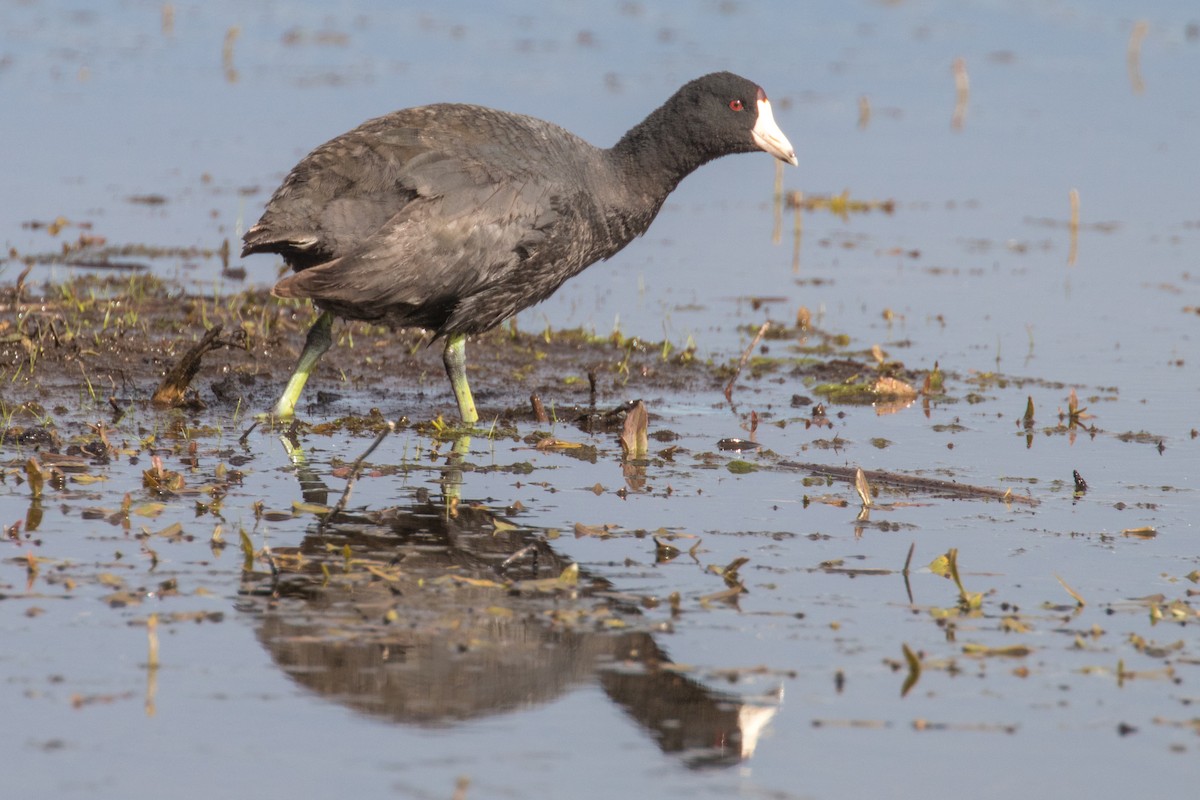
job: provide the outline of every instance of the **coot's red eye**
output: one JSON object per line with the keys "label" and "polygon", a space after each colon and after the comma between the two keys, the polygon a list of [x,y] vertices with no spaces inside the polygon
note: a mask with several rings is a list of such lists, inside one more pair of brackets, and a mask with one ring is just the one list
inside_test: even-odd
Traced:
{"label": "coot's red eye", "polygon": [[734,99],[729,102],[729,106],[731,110],[736,111],[740,111],[744,110],[743,102],[739,99]]}

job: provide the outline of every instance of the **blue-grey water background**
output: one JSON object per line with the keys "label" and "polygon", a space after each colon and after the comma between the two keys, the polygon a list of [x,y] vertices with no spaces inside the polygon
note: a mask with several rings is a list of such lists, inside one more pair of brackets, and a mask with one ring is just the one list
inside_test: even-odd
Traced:
{"label": "blue-grey water background", "polygon": [[[483,103],[552,120],[597,144],[609,144],[690,77],[729,68],[764,85],[801,162],[785,172],[785,189],[895,202],[894,214],[806,215],[798,272],[793,269],[791,213],[773,244],[773,161],[757,154],[721,159],[684,181],[646,236],[518,318],[522,329],[574,326],[696,346],[703,357],[734,359],[767,317],[791,321],[800,307],[865,350],[876,344],[913,368],[952,370],[960,399],[973,376],[996,371],[1010,380],[978,389],[984,399],[878,416],[870,407],[833,408],[833,430],[806,428],[786,377],[747,383],[733,413],[718,392],[652,397],[652,408],[693,454],[743,430],[749,409],[785,425],[759,427],[758,438],[781,457],[922,473],[1033,494],[1039,507],[936,500],[873,514],[896,524],[856,534],[853,490],[830,486],[853,505],[802,504],[801,473],[768,469],[744,475],[684,463],[651,474],[651,491],[623,494],[619,452],[609,437],[596,464],[475,439],[473,461],[535,464],[531,481],[502,472],[466,475],[464,496],[525,505],[522,524],[568,532],[577,522],[695,534],[701,555],[656,568],[647,538],[558,538],[557,549],[631,594],[680,592],[691,604],[657,643],[701,681],[750,698],[783,696],[740,765],[702,770],[666,753],[591,680],[522,708],[437,727],[398,724],[367,715],[294,684],[255,638],[253,616],[235,613],[240,559],[200,544],[212,525],[181,508],[150,524],[184,523],[199,540],[160,550],[186,590],[162,610],[225,610],[224,622],[164,629],[153,716],[143,708],[146,607],[122,613],[101,602],[101,587],[57,599],[54,586],[25,591],[24,544],[0,560],[0,703],[5,797],[450,796],[460,775],[470,779],[467,797],[582,797],[1129,796],[1184,796],[1195,786],[1200,662],[1195,615],[1152,625],[1145,596],[1187,600],[1200,559],[1195,533],[1200,385],[1195,353],[1200,299],[1199,111],[1200,13],[1188,2],[527,3],[211,2],[163,4],[27,2],[0,5],[1,231],[5,248],[33,254],[59,246],[34,220],[88,220],[109,242],[211,248],[241,236],[286,171],[315,144],[389,110],[443,100]],[[916,567],[957,546],[967,586],[1036,617],[1030,632],[1002,633],[996,616],[964,624],[950,642],[925,608],[954,606],[954,585],[926,571],[913,572],[914,612],[897,571],[914,541]],[[37,555],[74,563],[143,562],[118,529],[88,524],[68,507],[48,506]],[[286,508],[299,495],[289,458],[265,435],[225,518],[249,524],[254,500]],[[215,296],[270,283],[276,274],[267,257],[247,260],[245,282],[223,277],[216,258],[158,259],[154,268],[193,291]],[[370,508],[399,502],[435,474],[364,481],[354,501]],[[706,567],[742,558],[749,591],[736,608],[695,601],[724,586]],[[928,668],[913,692],[900,699],[902,645],[968,666],[957,674]],[[1073,387],[1104,434],[1045,435]],[[313,465],[358,453],[365,440],[330,436],[305,442]],[[965,658],[962,642],[1031,646],[1024,660]],[[24,517],[28,493],[11,479],[0,490],[0,523]],[[269,526],[272,545],[296,544],[313,522],[303,516]],[[956,58],[970,75],[963,125],[954,128]],[[1089,601],[1069,625],[1046,606],[1073,606],[1057,575]],[[103,502],[139,487],[140,473],[113,471]],[[1078,258],[1069,265],[1070,190],[1080,195]],[[850,578],[818,567],[836,559],[891,574]],[[384,444],[395,460],[423,445],[409,432]],[[1017,424],[1029,396],[1039,412],[1032,441]],[[66,268],[40,265],[30,280],[66,279]],[[1147,23],[1135,65],[1127,53],[1137,23]],[[1093,487],[1082,499],[1071,494],[1072,469]],[[1166,658],[1134,645],[1139,636],[1170,650]],[[727,686],[722,671],[764,666]],[[72,695],[111,697],[76,709]],[[0,280],[13,281],[20,265],[6,262]],[[1149,525],[1157,536],[1122,535]]]}

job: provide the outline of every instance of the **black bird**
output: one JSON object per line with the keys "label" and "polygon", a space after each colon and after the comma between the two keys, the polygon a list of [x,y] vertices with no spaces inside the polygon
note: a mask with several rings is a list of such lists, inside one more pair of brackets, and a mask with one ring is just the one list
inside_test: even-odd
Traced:
{"label": "black bird", "polygon": [[303,387],[321,356],[330,348],[333,316],[433,330],[435,338],[445,337],[444,362],[464,424],[478,421],[465,370],[465,337],[489,330],[521,310],[549,296],[567,280],[595,262],[610,257],[647,230],[668,195],[682,179],[704,163],[723,155],[761,150],[796,166],[794,150],[775,122],[765,91],[753,82],[725,71],[690,81],[609,149],[599,149],[560,127],[538,119],[474,105],[438,104],[402,110],[368,121],[320,146],[296,165],[270,200],[260,221],[245,233],[243,254],[278,252],[295,272],[276,283],[272,293],[281,297],[310,298],[323,312],[310,330],[298,365],[273,412],[280,418],[291,417]]}

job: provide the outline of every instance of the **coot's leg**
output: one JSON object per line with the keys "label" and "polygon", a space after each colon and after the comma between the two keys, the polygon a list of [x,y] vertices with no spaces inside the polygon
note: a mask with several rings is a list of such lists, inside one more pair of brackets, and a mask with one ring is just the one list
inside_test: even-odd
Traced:
{"label": "coot's leg", "polygon": [[474,425],[479,418],[468,382],[466,372],[465,348],[466,334],[453,334],[448,337],[443,356],[444,364],[458,404],[462,421],[468,425]]}
{"label": "coot's leg", "polygon": [[334,315],[327,311],[321,314],[308,332],[306,342],[296,367],[283,393],[275,407],[274,414],[277,418],[286,419],[293,417],[296,404],[308,379],[321,357],[332,345],[331,329]]}

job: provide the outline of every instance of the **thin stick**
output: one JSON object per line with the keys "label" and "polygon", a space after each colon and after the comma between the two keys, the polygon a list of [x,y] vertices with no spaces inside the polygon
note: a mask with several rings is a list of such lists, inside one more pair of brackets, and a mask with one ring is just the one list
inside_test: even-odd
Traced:
{"label": "thin stick", "polygon": [[[975,499],[991,499],[1037,507],[1039,501],[1029,496],[1016,494],[1008,490],[1001,490],[950,481],[877,470],[862,470],[865,477],[874,485],[888,485],[905,489]],[[804,462],[782,461],[776,465],[781,468],[806,471],[853,483],[859,469],[855,467],[843,467]]]}
{"label": "thin stick", "polygon": [[532,410],[538,424],[549,424],[549,417],[544,406],[543,402],[537,393],[533,393],[530,397]]}
{"label": "thin stick", "polygon": [[503,561],[500,566],[502,569],[508,567],[516,561],[524,557],[529,553],[537,550],[537,542],[528,545],[522,548]]}
{"label": "thin stick", "polygon": [[1140,58],[1142,44],[1149,30],[1149,24],[1143,20],[1136,22],[1132,30],[1127,50],[1127,67],[1132,89],[1135,94],[1140,94],[1144,91],[1145,87],[1140,68]]}
{"label": "thin stick", "polygon": [[732,393],[734,385],[751,356],[752,353],[764,336],[770,326],[769,320],[762,324],[758,332],[750,344],[743,353],[734,374],[729,381],[724,391],[727,402],[732,402]]}
{"label": "thin stick", "polygon": [[248,438],[253,431],[257,428],[260,423],[260,420],[255,420],[239,438],[239,445],[245,446]]}
{"label": "thin stick", "polygon": [[952,67],[956,91],[956,101],[952,119],[952,129],[961,130],[964,125],[968,107],[970,83],[965,61],[961,56],[954,60]]}
{"label": "thin stick", "polygon": [[395,423],[389,420],[385,427],[371,444],[356,460],[353,465],[344,490],[340,498],[329,514],[323,518],[322,525],[345,510],[354,486],[359,476],[362,465],[365,460],[382,442],[387,436],[395,431]]}
{"label": "thin stick", "polygon": [[1079,193],[1076,188],[1072,188],[1069,193],[1070,207],[1070,219],[1069,226],[1070,240],[1068,260],[1068,266],[1074,266],[1077,260],[1080,218],[1080,206]]}
{"label": "thin stick", "polygon": [[910,605],[914,602],[911,586],[909,578],[911,564],[915,550],[915,541],[910,544],[902,574],[904,580],[906,591]]}

